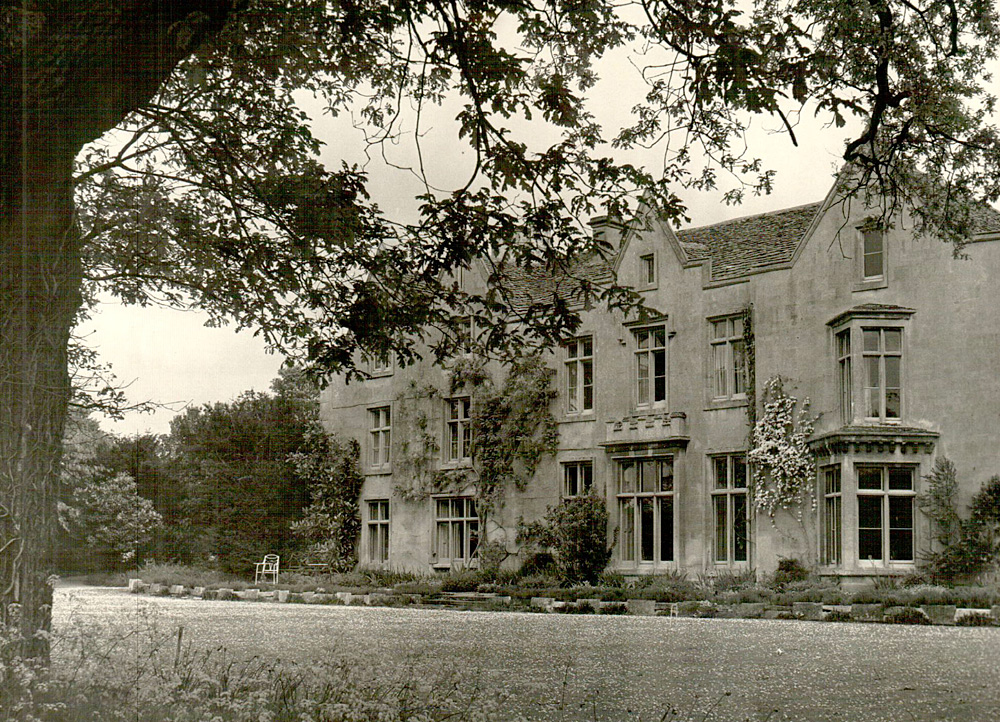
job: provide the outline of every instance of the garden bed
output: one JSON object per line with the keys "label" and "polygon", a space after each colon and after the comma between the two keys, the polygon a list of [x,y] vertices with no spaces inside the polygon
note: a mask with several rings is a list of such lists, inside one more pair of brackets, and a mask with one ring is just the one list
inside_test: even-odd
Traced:
{"label": "garden bed", "polygon": [[[762,619],[781,619],[973,626],[1000,626],[1000,604],[983,607],[965,607],[944,603],[906,604],[889,594],[884,602],[867,602],[872,593],[858,594],[862,601],[848,604],[800,601],[784,604],[779,596],[776,602],[721,602],[704,599],[692,599],[680,601],[659,601],[649,595],[629,597],[628,590],[618,590],[604,599],[597,588],[562,589],[561,597],[502,593],[493,591],[457,592],[443,591],[434,584],[422,591],[411,591],[415,586],[412,582],[370,591],[358,588],[353,590],[328,590],[322,587],[307,591],[295,591],[285,588],[255,587],[207,587],[148,583],[135,577],[129,580],[130,593],[227,601],[397,607],[402,606],[487,611],[517,611],[576,614],[625,614],[639,616]],[[922,599],[921,594],[910,594],[910,599]]]}

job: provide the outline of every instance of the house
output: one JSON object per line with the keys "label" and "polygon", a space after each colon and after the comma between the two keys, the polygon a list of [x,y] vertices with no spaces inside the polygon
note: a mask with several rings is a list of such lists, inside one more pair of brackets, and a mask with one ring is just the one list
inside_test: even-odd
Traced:
{"label": "house", "polygon": [[[627,231],[603,221],[595,229],[620,245],[612,268],[595,262],[587,270],[593,277],[614,273],[620,283],[637,290],[656,313],[640,322],[600,308],[584,309],[578,336],[547,355],[559,394],[551,409],[559,426],[558,452],[542,459],[524,490],[509,489],[502,504],[483,519],[463,470],[471,464],[470,398],[449,392],[448,371],[425,362],[400,370],[387,363],[372,367],[372,379],[348,385],[334,380],[321,401],[327,430],[361,440],[366,479],[361,497],[361,563],[428,572],[472,565],[483,535],[513,551],[517,519],[536,520],[561,499],[591,492],[605,499],[610,516],[608,538],[615,548],[610,568],[628,575],[674,571],[773,570],[781,557],[796,557],[824,574],[849,579],[907,572],[931,545],[931,528],[915,500],[936,459],[945,455],[958,466],[962,506],[1000,466],[1000,214],[984,208],[964,258],[955,258],[950,244],[914,234],[908,216],[885,229],[833,193],[819,202],[677,232],[664,223],[633,224]],[[758,417],[765,382],[780,376],[786,392],[808,407],[813,426],[807,448],[816,469],[808,481],[813,502],[769,515],[756,511],[748,493],[748,441],[751,417]],[[526,296],[551,292],[553,280],[525,274],[513,289]],[[445,486],[414,493],[414,474],[454,472]],[[409,438],[417,432],[425,440],[418,470]]]}

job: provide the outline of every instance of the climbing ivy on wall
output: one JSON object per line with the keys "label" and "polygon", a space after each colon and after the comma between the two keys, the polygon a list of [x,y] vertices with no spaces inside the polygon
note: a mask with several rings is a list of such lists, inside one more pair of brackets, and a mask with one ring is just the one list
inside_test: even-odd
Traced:
{"label": "climbing ivy on wall", "polygon": [[743,325],[745,368],[745,388],[747,399],[747,412],[749,429],[748,436],[752,442],[753,431],[757,421],[756,374],[756,357],[754,319],[754,308],[752,302],[742,311]]}
{"label": "climbing ivy on wall", "polygon": [[441,451],[439,436],[442,430],[434,421],[433,403],[441,404],[446,395],[431,385],[413,383],[396,401],[395,477],[397,493],[405,498],[418,499],[437,493],[457,491],[471,483],[476,487],[477,505],[482,515],[501,506],[505,491],[510,488],[523,489],[543,456],[556,452],[559,428],[549,408],[557,393],[551,384],[553,374],[539,355],[530,355],[513,362],[502,384],[497,387],[481,358],[465,356],[455,360],[450,370],[449,396],[470,396],[473,448],[471,468],[439,469]]}
{"label": "climbing ivy on wall", "polygon": [[502,386],[498,390],[491,384],[483,386],[478,408],[473,399],[473,432],[476,446],[475,461],[479,474],[477,488],[480,506],[486,511],[497,507],[502,501],[504,491],[511,486],[522,491],[534,473],[541,458],[556,451],[558,442],[558,426],[549,408],[557,394],[551,383],[553,374],[538,354],[522,357],[513,364]]}
{"label": "climbing ivy on wall", "polygon": [[774,376],[764,384],[762,411],[753,428],[748,459],[751,466],[750,492],[754,508],[772,518],[779,509],[792,510],[801,518],[802,508],[808,498],[814,506],[813,483],[815,468],[814,458],[807,445],[807,439],[813,433],[814,420],[809,411],[809,399],[799,400],[785,392],[782,377]]}

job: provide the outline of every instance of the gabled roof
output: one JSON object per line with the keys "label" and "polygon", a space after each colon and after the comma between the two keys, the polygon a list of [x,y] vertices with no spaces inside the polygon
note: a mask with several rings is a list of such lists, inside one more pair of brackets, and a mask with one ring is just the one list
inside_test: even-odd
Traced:
{"label": "gabled roof", "polygon": [[595,290],[606,288],[614,282],[614,274],[610,260],[593,258],[570,264],[562,273],[540,268],[527,269],[508,265],[502,269],[503,285],[514,311],[523,312],[533,305],[551,305],[556,296],[561,299],[571,308],[578,310],[584,308],[587,302],[593,299]]}
{"label": "gabled roof", "polygon": [[736,219],[712,225],[674,231],[687,257],[693,262],[711,260],[711,281],[730,280],[791,262],[797,246],[809,229],[823,206],[823,201],[805,205]]}

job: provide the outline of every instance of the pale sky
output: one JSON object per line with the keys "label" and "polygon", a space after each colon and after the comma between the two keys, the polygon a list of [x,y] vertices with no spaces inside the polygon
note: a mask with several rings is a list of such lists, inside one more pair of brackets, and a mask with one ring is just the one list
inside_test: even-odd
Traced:
{"label": "pale sky", "polygon": [[[126,388],[130,403],[153,401],[170,405],[151,414],[128,414],[123,422],[100,420],[103,428],[118,434],[168,433],[170,419],[185,406],[230,400],[245,390],[267,391],[284,359],[266,352],[263,342],[247,331],[236,333],[230,328],[207,328],[204,314],[152,308],[129,308],[106,302],[96,309],[92,319],[77,330],[108,364]],[[777,126],[776,120],[755,118],[749,155],[764,158],[766,165],[778,171],[773,194],[761,198],[747,197],[742,206],[728,207],[721,203],[720,194],[684,193],[693,225],[704,225],[737,217],[821,200],[829,190],[848,131],[803,123],[797,130],[800,146],[793,147],[787,136],[764,132]],[[422,120],[422,150],[432,181],[444,187],[456,187],[455,169],[467,164],[468,149],[456,143],[449,113]],[[412,196],[422,188],[411,174],[388,168],[377,157],[369,163],[369,190],[389,218],[412,213]],[[321,158],[331,167],[338,167],[342,158],[350,162],[366,162],[360,135],[344,118],[337,122],[318,114],[317,134],[327,143]],[[623,74],[613,72],[594,91],[602,121],[621,116],[635,101],[621,102],[631,89],[639,99],[638,85],[630,87]],[[412,144],[404,140],[390,149],[395,163],[413,163]],[[655,168],[662,160],[660,151],[654,151],[647,161]]]}

